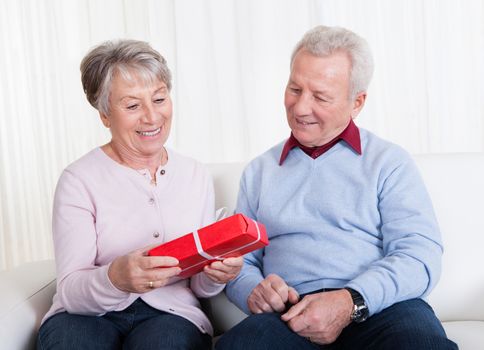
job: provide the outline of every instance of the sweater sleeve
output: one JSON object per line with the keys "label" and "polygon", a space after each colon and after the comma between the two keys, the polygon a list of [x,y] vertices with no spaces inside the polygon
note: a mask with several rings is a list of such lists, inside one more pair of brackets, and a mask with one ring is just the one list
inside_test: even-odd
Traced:
{"label": "sweater sleeve", "polygon": [[349,282],[347,286],[360,292],[367,303],[370,314],[374,314],[395,303],[408,299],[422,297],[428,294],[436,284],[440,276],[442,248],[440,233],[433,210],[431,201],[416,166],[411,158],[407,156],[406,161],[393,168],[388,174],[382,174],[379,187],[378,207],[381,217],[381,232],[383,239],[383,258],[372,263],[365,272]]}
{"label": "sweater sleeve", "polygon": [[[226,293],[229,299],[247,314],[251,314],[247,304],[247,300],[252,291],[264,278],[262,271],[262,259],[264,250],[263,248],[245,255],[244,260],[244,265],[238,276],[227,284]],[[254,205],[255,198],[249,196],[246,183],[247,175],[247,170],[242,177],[240,184],[240,188],[237,203],[236,212],[244,214],[256,220],[255,211],[251,209]]]}
{"label": "sweater sleeve", "polygon": [[[190,286],[195,295],[200,298],[207,298],[218,294],[225,288],[225,284],[216,283],[206,276],[204,272],[201,272],[191,277],[190,282]],[[207,226],[215,221],[215,200],[213,180],[205,169],[205,178],[204,185],[205,189],[202,198],[204,202],[203,207],[201,227]]]}
{"label": "sweater sleeve", "polygon": [[73,174],[66,170],[59,179],[54,199],[53,218],[53,234],[57,275],[57,293],[62,305],[69,313],[91,315],[100,315],[115,309],[121,303],[130,297],[130,293],[123,292],[114,287],[107,275],[109,265],[97,266],[95,260],[97,253],[97,236],[95,228],[96,213],[93,201],[83,183]]}

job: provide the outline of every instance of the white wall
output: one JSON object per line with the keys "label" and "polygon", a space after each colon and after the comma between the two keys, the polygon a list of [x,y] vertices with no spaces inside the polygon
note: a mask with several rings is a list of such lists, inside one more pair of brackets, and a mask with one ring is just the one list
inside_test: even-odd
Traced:
{"label": "white wall", "polygon": [[168,145],[205,162],[237,161],[251,159],[288,135],[282,100],[291,49],[305,31],[317,24],[346,26],[366,38],[374,50],[376,69],[366,107],[356,123],[403,146],[413,153],[484,152],[484,6],[482,0],[409,0],[397,2],[380,0],[77,0],[0,0],[0,268],[52,256],[50,225],[52,195],[59,173],[67,164],[93,148],[108,141],[109,135],[84,97],[80,82],[79,63],[89,48],[103,40],[125,37],[147,40],[166,57],[174,75],[175,122]]}

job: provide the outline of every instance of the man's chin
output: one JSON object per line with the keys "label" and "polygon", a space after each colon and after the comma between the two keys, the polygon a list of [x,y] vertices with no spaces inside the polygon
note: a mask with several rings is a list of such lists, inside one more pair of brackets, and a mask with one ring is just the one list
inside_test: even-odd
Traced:
{"label": "man's chin", "polygon": [[292,132],[295,139],[302,145],[308,147],[314,147],[315,143],[316,145],[315,138],[309,137],[303,133],[296,131],[295,133],[294,131]]}

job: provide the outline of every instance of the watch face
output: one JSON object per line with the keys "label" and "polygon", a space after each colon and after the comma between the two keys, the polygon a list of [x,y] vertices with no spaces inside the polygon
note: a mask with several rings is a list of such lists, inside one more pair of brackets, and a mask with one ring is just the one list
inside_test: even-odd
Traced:
{"label": "watch face", "polygon": [[353,313],[351,317],[352,320],[358,323],[365,321],[368,317],[368,310],[366,306],[365,305],[361,305],[357,306],[355,304],[355,308]]}

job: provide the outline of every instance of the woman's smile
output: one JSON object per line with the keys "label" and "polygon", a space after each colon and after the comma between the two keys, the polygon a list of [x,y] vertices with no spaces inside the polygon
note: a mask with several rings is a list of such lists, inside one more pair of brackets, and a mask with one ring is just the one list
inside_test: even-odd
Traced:
{"label": "woman's smile", "polygon": [[159,135],[161,131],[161,127],[158,128],[150,131],[136,131],[136,133],[142,136],[147,137],[153,137]]}

